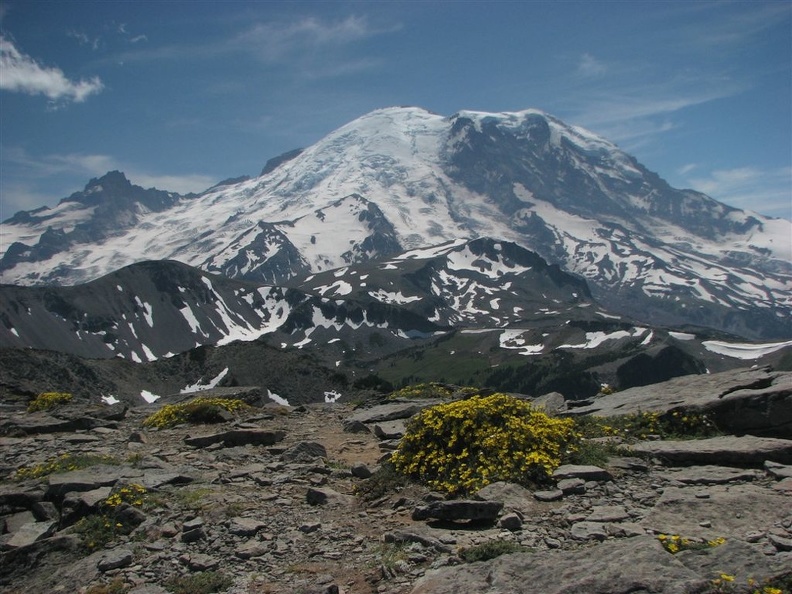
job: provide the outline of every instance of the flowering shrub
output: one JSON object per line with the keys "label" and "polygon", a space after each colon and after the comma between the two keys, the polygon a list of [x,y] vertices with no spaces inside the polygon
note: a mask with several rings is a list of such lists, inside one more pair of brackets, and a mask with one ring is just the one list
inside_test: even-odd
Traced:
{"label": "flowering shrub", "polygon": [[713,422],[703,413],[673,411],[668,413],[648,412],[609,417],[585,416],[577,419],[583,436],[588,438],[614,436],[630,439],[645,439],[651,435],[658,435],[664,438],[697,437],[705,437],[719,434]]}
{"label": "flowering shrub", "polygon": [[118,465],[118,460],[111,456],[86,454],[76,455],[69,453],[64,454],[32,466],[22,466],[15,473],[14,478],[18,480],[34,479],[52,474],[72,471],[99,464],[103,464]]}
{"label": "flowering shrub", "polygon": [[673,535],[659,534],[657,538],[661,543],[664,549],[673,554],[675,554],[683,550],[697,550],[716,547],[725,544],[726,540],[723,536],[715,539],[704,542],[694,541],[679,535]]}
{"label": "flowering shrub", "polygon": [[453,390],[447,386],[436,382],[423,383],[407,386],[391,393],[387,398],[394,399],[439,398],[448,398],[453,394]]}
{"label": "flowering shrub", "polygon": [[220,412],[222,410],[234,413],[249,407],[244,401],[237,399],[199,397],[188,402],[171,405],[166,405],[143,421],[145,427],[166,428],[185,423],[211,423],[224,420]]}
{"label": "flowering shrub", "polygon": [[71,401],[73,397],[71,393],[51,392],[46,392],[40,394],[29,403],[27,410],[29,412],[34,412],[48,410],[58,405],[67,403]]}
{"label": "flowering shrub", "polygon": [[83,546],[90,552],[100,549],[120,536],[129,534],[138,526],[128,514],[123,513],[124,509],[130,506],[139,507],[143,505],[147,490],[141,485],[135,483],[117,487],[112,491],[111,495],[99,504],[99,513],[84,517],[75,524],[75,530],[81,537]]}
{"label": "flowering shrub", "polygon": [[399,447],[391,459],[397,471],[425,483],[432,489],[453,494],[475,491],[493,482],[500,481],[527,483],[544,482],[561,463],[562,457],[573,449],[577,438],[574,420],[552,418],[524,401],[499,393],[485,397],[479,396],[429,407],[411,419]]}

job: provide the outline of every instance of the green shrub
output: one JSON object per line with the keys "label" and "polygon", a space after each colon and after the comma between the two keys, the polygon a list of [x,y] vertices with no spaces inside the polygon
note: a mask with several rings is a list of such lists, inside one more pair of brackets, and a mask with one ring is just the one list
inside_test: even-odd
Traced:
{"label": "green shrub", "polygon": [[508,554],[518,552],[529,551],[529,549],[513,541],[499,540],[493,540],[478,545],[460,550],[459,555],[463,560],[469,563],[480,561],[486,561],[497,557],[504,554]]}
{"label": "green shrub", "polygon": [[40,394],[29,403],[27,410],[29,412],[36,412],[38,411],[49,410],[59,405],[69,403],[73,398],[72,393],[50,392],[46,392]]}
{"label": "green shrub", "polygon": [[227,589],[233,585],[233,580],[221,572],[211,571],[205,571],[182,576],[178,576],[172,577],[165,581],[164,585],[166,589],[175,594],[211,594],[223,591]]}
{"label": "green shrub", "polygon": [[391,493],[394,493],[408,484],[407,478],[396,470],[393,464],[388,461],[384,461],[380,466],[370,477],[356,486],[355,493],[366,501],[373,501]]}
{"label": "green shrub", "polygon": [[199,397],[187,402],[170,405],[165,405],[159,410],[145,419],[142,424],[146,427],[167,428],[184,423],[210,423],[221,422],[225,420],[221,411],[235,413],[250,407],[244,401],[237,399]]}
{"label": "green shrub", "polygon": [[441,404],[425,409],[408,422],[407,429],[398,449],[391,458],[396,470],[414,479],[424,482],[432,489],[453,494],[475,491],[493,482],[506,481],[527,484],[545,483],[564,458],[576,448],[577,435],[574,420],[553,418],[522,400],[503,394],[494,394],[486,397],[477,396],[464,400]]}

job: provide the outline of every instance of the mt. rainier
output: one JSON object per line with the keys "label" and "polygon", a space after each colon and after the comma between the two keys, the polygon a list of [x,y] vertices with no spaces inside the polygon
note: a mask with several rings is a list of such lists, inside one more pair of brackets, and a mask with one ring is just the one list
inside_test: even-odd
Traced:
{"label": "mt. rainier", "polygon": [[134,187],[117,171],[89,183],[85,190],[62,200],[55,208],[19,213],[3,223],[0,281],[21,284],[74,284],[91,280],[137,261],[173,259],[212,272],[261,283],[296,284],[306,275],[362,262],[384,260],[402,252],[454,240],[490,237],[516,242],[588,280],[593,296],[608,308],[652,323],[704,325],[751,337],[787,337],[792,335],[792,223],[734,209],[698,192],[674,189],[610,142],[536,110],[493,114],[463,111],[447,118],[418,108],[388,108],[372,112],[336,130],[312,146],[271,161],[259,177],[220,184],[200,194],[184,196]]}

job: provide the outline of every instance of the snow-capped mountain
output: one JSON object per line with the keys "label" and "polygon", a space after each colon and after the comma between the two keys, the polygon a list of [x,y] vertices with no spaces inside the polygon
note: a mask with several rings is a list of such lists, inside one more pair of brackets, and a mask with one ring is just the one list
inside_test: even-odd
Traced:
{"label": "snow-capped mountain", "polygon": [[[674,189],[609,141],[536,110],[493,114],[464,111],[447,118],[416,108],[387,108],[370,113],[338,129],[309,148],[271,160],[257,178],[220,184],[199,195],[174,196],[147,202],[136,196],[153,190],[120,191],[117,172],[90,182],[85,191],[63,200],[56,208],[17,214],[2,225],[1,281],[20,284],[74,284],[90,280],[139,260],[172,259],[212,272],[260,283],[298,283],[301,277],[362,262],[386,260],[408,250],[479,237],[494,237],[517,243],[589,281],[593,295],[610,309],[655,323],[692,323],[724,329],[749,337],[792,335],[792,223],[734,209],[695,191]],[[112,225],[104,219],[104,204],[114,204]]]}

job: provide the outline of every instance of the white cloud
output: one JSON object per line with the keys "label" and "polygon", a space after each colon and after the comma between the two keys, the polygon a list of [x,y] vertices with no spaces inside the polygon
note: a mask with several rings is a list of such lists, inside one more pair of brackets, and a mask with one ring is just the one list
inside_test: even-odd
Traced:
{"label": "white cloud", "polygon": [[578,73],[584,76],[589,77],[599,76],[607,72],[608,68],[604,63],[588,53],[584,53],[581,58],[578,64]]}
{"label": "white cloud", "polygon": [[748,166],[730,169],[713,170],[708,175],[693,177],[687,180],[691,188],[709,195],[718,200],[739,208],[760,212],[767,215],[792,219],[792,166],[773,169],[765,169]]}
{"label": "white cloud", "polygon": [[19,51],[10,40],[0,35],[0,89],[15,92],[20,92],[32,95],[42,94],[54,101],[63,99],[78,102],[84,102],[90,95],[100,92],[104,87],[100,79],[96,77],[86,80],[75,81],[68,79],[62,71],[55,67],[43,67],[32,58]]}

